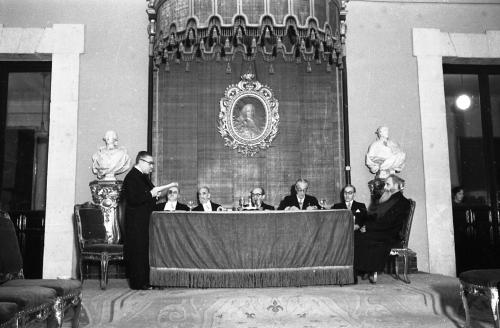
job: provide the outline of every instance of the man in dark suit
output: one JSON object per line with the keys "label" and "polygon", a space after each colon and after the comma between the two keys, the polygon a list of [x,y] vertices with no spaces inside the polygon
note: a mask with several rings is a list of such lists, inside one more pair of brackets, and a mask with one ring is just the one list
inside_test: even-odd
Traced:
{"label": "man in dark suit", "polygon": [[377,272],[383,271],[387,259],[393,246],[397,244],[400,239],[400,233],[411,209],[411,204],[409,200],[403,196],[402,192],[404,187],[405,181],[392,173],[385,180],[384,192],[377,203],[370,205],[366,220],[364,226],[360,228],[360,234],[355,238],[354,261],[354,269],[359,273],[364,273],[368,274],[371,283],[376,283],[377,279]]}
{"label": "man in dark suit", "polygon": [[308,187],[308,180],[301,178],[296,181],[295,186],[295,190],[296,194],[287,196],[282,200],[277,210],[315,210],[320,208],[318,201],[316,197],[306,194]]}
{"label": "man in dark suit", "polygon": [[275,208],[274,207],[263,202],[265,198],[265,191],[263,188],[257,187],[251,191],[251,206],[258,210],[275,210]]}
{"label": "man in dark suit", "polygon": [[332,209],[350,209],[354,216],[354,230],[356,231],[360,229],[363,225],[366,217],[367,211],[365,204],[354,200],[356,191],[356,188],[352,185],[348,184],[343,188],[342,193],[342,203],[337,203],[333,205]]}
{"label": "man in dark suit", "polygon": [[167,201],[168,202],[164,203],[163,210],[166,211],[189,211],[189,207],[186,205],[179,202],[178,201],[178,197],[180,193],[180,190],[178,186],[173,186],[167,190]]}
{"label": "man in dark suit", "polygon": [[137,154],[135,166],[129,171],[124,180],[122,190],[122,198],[125,202],[125,242],[124,247],[125,257],[130,287],[133,289],[149,289],[149,226],[150,216],[152,211],[162,209],[157,207],[156,202],[162,191],[165,187],[178,185],[174,182],[166,186],[156,187],[152,184],[149,175],[152,171],[154,166],[152,155],[149,152],[141,151]]}
{"label": "man in dark suit", "polygon": [[208,187],[204,186],[199,189],[198,192],[199,205],[195,207],[192,211],[216,211],[220,208],[222,209],[221,205],[214,203],[210,200],[211,196],[210,191]]}

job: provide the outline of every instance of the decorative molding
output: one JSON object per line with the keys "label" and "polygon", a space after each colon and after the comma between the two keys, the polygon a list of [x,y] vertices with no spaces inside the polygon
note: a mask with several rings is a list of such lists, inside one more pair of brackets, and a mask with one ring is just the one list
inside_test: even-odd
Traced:
{"label": "decorative molding", "polygon": [[279,105],[278,100],[274,98],[272,90],[267,86],[255,81],[252,72],[242,75],[240,83],[231,85],[226,89],[224,97],[221,98],[220,103],[219,121],[218,130],[224,140],[226,146],[236,150],[246,156],[253,156],[261,150],[269,148],[271,143],[278,133],[279,117],[278,109]]}
{"label": "decorative molding", "polygon": [[[345,39],[345,1],[336,1],[329,4],[337,16],[332,22],[326,21],[319,26],[317,17],[310,16],[301,25],[299,20],[293,12],[283,13],[284,17],[283,21],[279,22],[270,14],[262,13],[258,24],[249,22],[245,13],[237,11],[231,19],[230,24],[216,12],[211,14],[207,20],[202,22],[194,15],[185,16],[186,8],[177,8],[174,4],[167,1],[158,1],[154,3],[149,2],[148,12],[150,45],[152,45],[151,54],[154,58],[155,69],[159,69],[164,63],[164,69],[169,72],[171,63],[186,62],[186,71],[189,71],[189,62],[195,61],[223,60],[228,63],[227,72],[231,72],[230,63],[236,55],[242,55],[246,61],[256,60],[257,54],[261,54],[266,62],[272,62],[278,57],[282,57],[285,62],[296,63],[307,62],[307,72],[312,72],[311,61],[317,64],[326,63],[326,69],[329,73],[333,65],[342,67]],[[241,9],[241,4],[239,0],[237,9]],[[272,64],[268,72],[273,73]]]}

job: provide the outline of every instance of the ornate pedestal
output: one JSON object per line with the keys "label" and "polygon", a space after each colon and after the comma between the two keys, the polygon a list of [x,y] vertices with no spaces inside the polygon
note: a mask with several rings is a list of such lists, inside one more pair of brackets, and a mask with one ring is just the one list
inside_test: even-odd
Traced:
{"label": "ornate pedestal", "polygon": [[89,183],[91,191],[93,202],[99,206],[104,216],[105,226],[107,234],[107,240],[109,244],[119,243],[121,239],[120,226],[118,218],[118,203],[122,186],[122,181],[98,181],[96,180]]}

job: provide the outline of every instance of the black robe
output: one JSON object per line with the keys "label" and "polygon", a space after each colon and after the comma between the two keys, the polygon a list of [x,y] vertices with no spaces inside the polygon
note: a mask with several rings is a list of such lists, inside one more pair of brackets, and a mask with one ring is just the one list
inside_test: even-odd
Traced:
{"label": "black robe", "polygon": [[124,246],[125,258],[130,287],[131,289],[140,289],[149,285],[149,228],[150,216],[153,210],[159,210],[156,207],[156,199],[151,195],[150,190],[154,187],[148,175],[144,174],[134,167],[129,171],[124,180],[122,190],[122,200],[125,201],[125,241]]}
{"label": "black robe", "polygon": [[361,272],[379,272],[384,270],[385,264],[389,255],[391,248],[400,246],[400,233],[405,223],[409,213],[411,205],[409,200],[403,196],[401,192],[397,192],[390,197],[386,202],[370,207],[367,218],[364,223],[367,232],[358,234],[355,239],[354,269]]}

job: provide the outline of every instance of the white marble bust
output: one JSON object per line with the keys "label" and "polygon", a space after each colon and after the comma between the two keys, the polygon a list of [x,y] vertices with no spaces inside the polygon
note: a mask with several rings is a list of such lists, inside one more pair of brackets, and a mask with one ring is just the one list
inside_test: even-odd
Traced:
{"label": "white marble bust", "polygon": [[365,159],[365,163],[371,173],[376,174],[376,178],[380,178],[384,179],[391,174],[398,173],[402,170],[405,164],[406,154],[397,143],[389,139],[389,128],[382,126],[376,130],[377,139],[370,145]]}
{"label": "white marble bust", "polygon": [[107,181],[116,181],[116,175],[126,172],[130,167],[130,158],[125,147],[118,147],[118,138],[115,131],[110,130],[105,133],[103,140],[105,141],[106,145],[99,148],[99,149],[92,157],[92,172],[97,175],[97,178]]}

